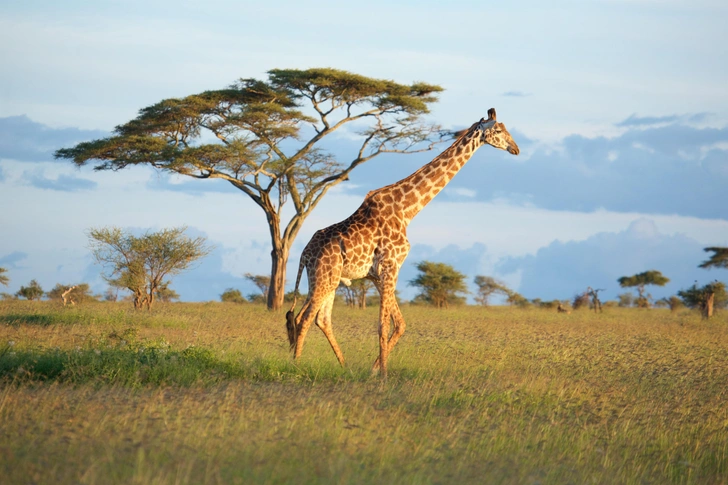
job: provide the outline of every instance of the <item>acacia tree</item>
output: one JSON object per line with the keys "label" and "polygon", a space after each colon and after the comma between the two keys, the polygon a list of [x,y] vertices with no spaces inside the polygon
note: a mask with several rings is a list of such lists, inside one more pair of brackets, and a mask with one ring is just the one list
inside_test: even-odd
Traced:
{"label": "acacia tree", "polygon": [[678,295],[687,307],[700,310],[703,318],[708,319],[713,316],[714,308],[725,308],[728,303],[728,294],[726,291],[726,286],[723,282],[715,281],[699,288],[695,282],[692,287],[685,290],[678,291]]}
{"label": "acacia tree", "polygon": [[649,285],[663,286],[670,281],[667,277],[663,276],[660,271],[652,270],[644,272],[627,277],[628,276],[621,277],[617,280],[622,288],[636,287],[638,292],[638,297],[636,301],[637,306],[641,308],[648,308],[650,304],[648,300],[652,297],[649,294],[645,296],[645,287]]}
{"label": "acacia tree", "polygon": [[232,288],[227,288],[220,296],[220,300],[223,302],[238,303],[243,304],[241,303],[246,303],[246,299],[243,296],[240,290]]}
{"label": "acacia tree", "polygon": [[0,285],[7,286],[8,286],[9,280],[8,275],[7,277],[4,273],[8,272],[6,268],[0,267]]}
{"label": "acacia tree", "polygon": [[[716,281],[698,289],[695,285],[690,289],[678,294],[680,295],[688,306],[694,307],[698,306],[702,309],[703,318],[712,318],[714,306],[720,307],[725,306],[725,284],[721,282]],[[711,257],[698,266],[707,269],[716,268],[728,269],[728,247],[708,247],[703,250],[714,254]]]}
{"label": "acacia tree", "polygon": [[598,294],[600,291],[604,291],[604,289],[594,289],[588,286],[587,290],[587,294],[591,297],[592,301],[592,307],[596,313],[602,313],[602,304],[600,298],[599,300]]}
{"label": "acacia tree", "polygon": [[247,299],[253,302],[258,303],[263,302],[267,302],[267,298],[269,291],[271,281],[270,276],[264,275],[254,275],[250,273],[246,273],[244,277],[258,288],[261,294],[249,294]]}
{"label": "acacia tree", "polygon": [[34,279],[30,281],[29,286],[22,286],[16,294],[17,297],[21,297],[25,298],[30,301],[37,300],[41,299],[45,293],[39,283]]}
{"label": "acacia tree", "polygon": [[704,268],[708,269],[713,268],[717,268],[728,269],[728,247],[708,247],[703,249],[706,252],[712,252],[714,253],[710,258],[699,265],[700,268]]}
{"label": "acacia tree", "polygon": [[91,293],[90,286],[86,283],[81,283],[74,285],[64,285],[59,283],[54,286],[54,288],[45,294],[51,300],[62,300],[64,307],[69,303],[73,305],[96,299]]}
{"label": "acacia tree", "polygon": [[[432,149],[440,127],[424,123],[422,118],[442,90],[439,86],[419,82],[407,85],[328,68],[307,69],[268,70],[268,80],[243,79],[225,89],[205,92],[180,99],[167,99],[141,110],[137,118],[117,127],[111,137],[83,143],[56,151],[55,157],[72,160],[78,167],[96,159],[95,170],[118,170],[134,165],[147,164],[159,170],[200,179],[222,178],[251,198],[265,213],[271,240],[271,284],[267,302],[269,309],[277,310],[283,305],[286,268],[290,249],[304,221],[330,188],[349,178],[350,171],[382,153],[410,153]],[[337,160],[320,146],[324,138],[350,123],[359,132],[360,144],[346,161]],[[286,224],[281,220],[283,206],[290,200],[293,205],[293,214]],[[216,142],[206,143],[207,138],[214,138]]]}
{"label": "acacia tree", "polygon": [[633,305],[634,301],[634,296],[631,292],[626,292],[618,295],[618,306],[621,307],[630,307]]}
{"label": "acacia tree", "polygon": [[655,305],[661,305],[669,308],[673,313],[679,310],[684,304],[680,297],[676,295],[671,295],[673,296],[663,298],[657,301]]}
{"label": "acacia tree", "polygon": [[476,302],[483,306],[488,306],[490,297],[496,294],[501,294],[507,296],[509,296],[512,292],[504,283],[492,277],[488,276],[477,275],[474,280],[474,283],[479,287],[474,298]]}
{"label": "acacia tree", "polygon": [[89,240],[92,253],[97,262],[107,267],[107,274],[103,277],[113,286],[127,289],[133,293],[134,308],[139,309],[144,306],[150,310],[159,292],[167,289],[169,282],[164,280],[189,268],[192,263],[209,253],[211,248],[205,246],[206,238],[198,237],[193,239],[184,235],[185,227],[166,229],[156,232],[147,232],[138,237],[115,227],[94,229],[89,231]]}
{"label": "acacia tree", "polygon": [[417,262],[416,268],[421,273],[415,278],[409,282],[409,285],[419,287],[421,291],[417,298],[429,303],[439,308],[448,308],[450,304],[461,304],[465,302],[464,294],[468,293],[467,287],[465,283],[465,275],[459,272],[449,265],[441,263],[426,261]]}
{"label": "acacia tree", "polygon": [[356,280],[352,280],[349,286],[347,286],[342,283],[339,285],[338,289],[343,295],[348,306],[361,309],[365,309],[367,304],[367,299],[371,292],[375,287],[374,283],[370,280],[366,279],[358,279]]}

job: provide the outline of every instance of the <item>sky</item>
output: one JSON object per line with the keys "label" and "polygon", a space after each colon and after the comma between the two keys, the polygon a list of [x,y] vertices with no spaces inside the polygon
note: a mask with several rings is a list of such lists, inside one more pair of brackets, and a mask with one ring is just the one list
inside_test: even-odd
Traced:
{"label": "sky", "polygon": [[[252,201],[223,181],[184,180],[141,167],[115,172],[98,172],[53,159],[54,150],[109,135],[113,128],[134,118],[140,109],[159,101],[225,87],[241,78],[265,79],[268,69],[329,67],[408,84],[421,80],[445,88],[427,119],[452,130],[469,126],[493,107],[522,150],[517,158],[484,146],[409,226],[410,254],[401,271],[398,288],[405,300],[414,297],[415,264],[423,259],[451,264],[471,280],[477,275],[495,276],[528,298],[569,299],[589,286],[603,289],[605,299],[617,298],[619,277],[656,268],[671,280],[667,286],[650,290],[657,299],[694,284],[728,279],[726,271],[698,269],[708,246],[728,246],[728,6],[722,1],[627,0],[475,2],[392,1],[344,2],[279,1],[274,3],[227,1],[6,1],[0,3],[0,267],[8,268],[10,294],[34,278],[48,291],[56,284],[88,283],[99,293],[107,287],[88,249],[88,229],[112,225],[136,231],[186,225],[190,236],[205,236],[215,249],[193,269],[173,279],[172,286],[185,301],[216,300],[227,287],[239,288],[245,295],[257,290],[243,276],[270,272],[270,247],[265,218]],[[380,156],[356,169],[348,181],[331,191],[304,224],[289,260],[287,289],[292,289],[300,252],[314,231],[347,218],[369,191],[398,180],[431,160],[431,153]],[[328,149],[345,160],[356,146],[348,133],[333,139]]]}

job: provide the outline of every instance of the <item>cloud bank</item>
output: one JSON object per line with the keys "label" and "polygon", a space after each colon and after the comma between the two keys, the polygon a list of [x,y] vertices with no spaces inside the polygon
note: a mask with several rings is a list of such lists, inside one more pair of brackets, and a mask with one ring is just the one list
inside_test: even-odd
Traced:
{"label": "cloud bank", "polygon": [[657,298],[676,294],[678,290],[688,287],[696,280],[708,282],[717,276],[697,267],[704,258],[703,245],[685,235],[666,235],[661,233],[653,221],[646,219],[640,219],[633,222],[626,230],[615,233],[599,233],[583,241],[554,242],[538,251],[535,255],[505,258],[495,267],[500,274],[519,272],[521,280],[519,291],[528,298],[565,299],[585,290],[587,286],[605,289],[604,298],[611,299],[623,292],[633,290],[620,288],[616,280],[623,276],[628,276],[648,270],[658,270],[672,281],[664,287],[652,287],[647,290]]}
{"label": "cloud bank", "polygon": [[100,130],[83,130],[76,128],[52,128],[32,120],[25,115],[0,118],[0,158],[31,162],[51,161],[55,150],[81,142],[108,136],[108,133]]}

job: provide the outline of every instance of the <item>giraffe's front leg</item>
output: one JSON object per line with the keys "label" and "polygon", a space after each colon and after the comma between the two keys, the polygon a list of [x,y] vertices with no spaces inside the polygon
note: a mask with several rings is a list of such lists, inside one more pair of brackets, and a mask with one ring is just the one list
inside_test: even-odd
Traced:
{"label": "giraffe's front leg", "polygon": [[390,320],[392,317],[392,309],[396,307],[395,291],[398,271],[398,266],[395,261],[384,261],[380,263],[380,273],[379,284],[376,286],[380,293],[379,337],[380,349],[379,355],[374,364],[372,370],[375,374],[378,370],[384,380],[387,376],[387,363],[390,347],[389,343],[390,337]]}

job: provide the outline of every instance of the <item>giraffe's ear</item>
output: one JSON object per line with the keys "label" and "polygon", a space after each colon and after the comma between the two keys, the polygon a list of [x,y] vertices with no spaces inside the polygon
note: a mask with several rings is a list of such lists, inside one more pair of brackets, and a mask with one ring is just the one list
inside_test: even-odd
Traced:
{"label": "giraffe's ear", "polygon": [[496,119],[496,112],[494,108],[490,108],[488,111],[488,121],[495,121]]}

